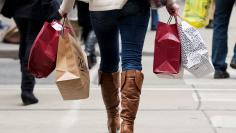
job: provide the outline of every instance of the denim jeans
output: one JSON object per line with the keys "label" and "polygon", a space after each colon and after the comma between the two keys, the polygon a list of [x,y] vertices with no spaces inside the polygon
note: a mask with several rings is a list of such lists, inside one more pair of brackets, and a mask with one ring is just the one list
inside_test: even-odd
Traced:
{"label": "denim jeans", "polygon": [[151,29],[156,29],[157,28],[157,24],[159,20],[158,10],[156,9],[151,9]]}
{"label": "denim jeans", "polygon": [[[212,57],[213,64],[215,68],[215,70],[221,71],[225,71],[227,69],[226,56],[227,58],[228,49],[227,42],[228,44],[227,38],[228,40],[228,27],[232,10],[235,0],[215,0],[216,4],[216,6],[214,18],[214,25],[213,38]],[[236,47],[234,47],[234,54],[233,58],[236,59]]]}
{"label": "denim jeans", "polygon": [[119,63],[120,59],[119,55],[119,33],[120,33],[122,49],[121,48],[122,68],[123,71],[130,70],[142,70],[142,66],[141,62],[143,45],[148,25],[149,17],[151,12],[148,10],[140,14],[123,17],[120,17],[120,10],[112,10],[108,11],[91,11],[91,20],[98,42],[100,50],[101,56],[101,60],[100,69],[101,71],[110,73],[119,71]]}

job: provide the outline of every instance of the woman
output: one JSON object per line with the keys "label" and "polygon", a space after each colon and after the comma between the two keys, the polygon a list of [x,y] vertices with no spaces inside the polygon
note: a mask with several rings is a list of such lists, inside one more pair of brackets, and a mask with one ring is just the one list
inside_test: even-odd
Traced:
{"label": "woman", "polygon": [[[146,0],[90,0],[89,7],[90,5],[90,12],[91,20],[99,45],[101,56],[101,60],[99,72],[99,82],[101,85],[102,94],[105,106],[107,111],[108,121],[107,121],[109,133],[116,133],[120,128],[120,116],[122,120],[121,127],[121,133],[133,133],[134,121],[137,113],[142,86],[144,76],[142,72],[141,58],[145,35],[147,30],[150,13],[149,2]],[[118,88],[119,88],[119,56],[119,31],[121,37],[122,51],[121,56],[122,62],[121,85],[121,112],[119,115],[119,107],[120,101]],[[63,4],[61,6],[59,11],[62,16],[69,12],[74,4],[74,0],[63,0]],[[161,0],[162,4],[166,5],[167,9],[171,15],[175,15],[178,6],[171,0]]]}
{"label": "woman", "polygon": [[[10,18],[13,17],[19,30],[20,34],[20,39],[19,56],[21,68],[21,97],[24,105],[28,105],[38,103],[38,99],[34,96],[33,91],[35,83],[35,79],[33,75],[27,70],[29,54],[33,43],[36,37],[39,32],[45,21],[50,19],[54,19],[53,15],[60,17],[58,15],[54,14],[50,15],[49,13],[54,12],[59,9],[60,3],[58,0],[6,0],[5,2],[1,13],[5,16]],[[55,19],[59,19],[57,18],[55,17]]]}

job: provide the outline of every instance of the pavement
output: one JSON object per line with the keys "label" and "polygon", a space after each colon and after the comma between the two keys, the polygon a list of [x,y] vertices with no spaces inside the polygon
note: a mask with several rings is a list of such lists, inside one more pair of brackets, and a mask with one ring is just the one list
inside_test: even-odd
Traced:
{"label": "pavement", "polygon": [[[153,49],[153,44],[155,32],[148,31],[147,36],[145,41],[143,63],[143,70],[145,77],[141,99],[140,107],[135,124],[135,133],[236,133],[236,70],[229,68],[228,70],[232,78],[219,80],[212,79],[212,74],[202,78],[198,79],[192,76],[189,72],[185,71],[183,80],[167,79],[162,79],[157,77],[152,73]],[[35,89],[35,94],[40,100],[39,104],[28,106],[22,106],[20,98],[20,83],[19,60],[16,60],[18,45],[0,44],[0,67],[0,121],[0,133],[49,133],[53,132],[58,133],[107,133],[106,122],[106,115],[99,87],[97,84],[97,74],[98,64],[90,71],[91,79],[91,87],[89,99],[76,101],[63,101],[59,92],[54,82],[54,73],[45,79],[38,79]],[[236,26],[235,19],[236,14],[235,9],[232,13],[231,22],[229,29],[229,53],[227,57],[227,62],[229,62],[233,54],[233,49],[235,41]],[[211,50],[212,30],[204,29],[200,29],[201,34],[209,46],[209,53]],[[167,15],[163,9],[161,9],[161,21],[167,21]],[[6,52],[4,59],[2,52]]]}

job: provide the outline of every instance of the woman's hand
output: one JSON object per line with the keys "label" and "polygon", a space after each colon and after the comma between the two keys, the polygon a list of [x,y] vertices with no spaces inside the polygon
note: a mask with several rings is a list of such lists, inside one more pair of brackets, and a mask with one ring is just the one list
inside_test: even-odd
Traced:
{"label": "woman's hand", "polygon": [[64,12],[60,9],[59,8],[58,12],[61,16],[62,17],[66,17],[67,15],[68,14]]}
{"label": "woman's hand", "polygon": [[175,16],[178,14],[179,6],[179,5],[175,3],[175,0],[149,0],[149,1],[151,5],[151,7],[157,7],[157,8],[159,7],[166,6],[166,8],[170,15]]}
{"label": "woman's hand", "polygon": [[[167,10],[171,16],[177,16],[178,15],[179,5],[177,3],[173,2],[168,2],[168,0],[167,0],[166,7]],[[170,0],[170,1],[171,1],[172,0]]]}

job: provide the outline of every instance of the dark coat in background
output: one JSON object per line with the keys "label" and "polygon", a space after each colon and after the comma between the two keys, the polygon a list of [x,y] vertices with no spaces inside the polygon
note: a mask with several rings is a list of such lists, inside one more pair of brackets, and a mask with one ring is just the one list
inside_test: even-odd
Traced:
{"label": "dark coat in background", "polygon": [[2,9],[5,2],[5,0],[0,0],[0,13]]}
{"label": "dark coat in background", "polygon": [[25,18],[36,19],[45,20],[53,13],[57,10],[58,10],[60,6],[61,0],[6,0],[2,10],[1,12],[5,17],[12,18],[10,17],[19,18]]}

